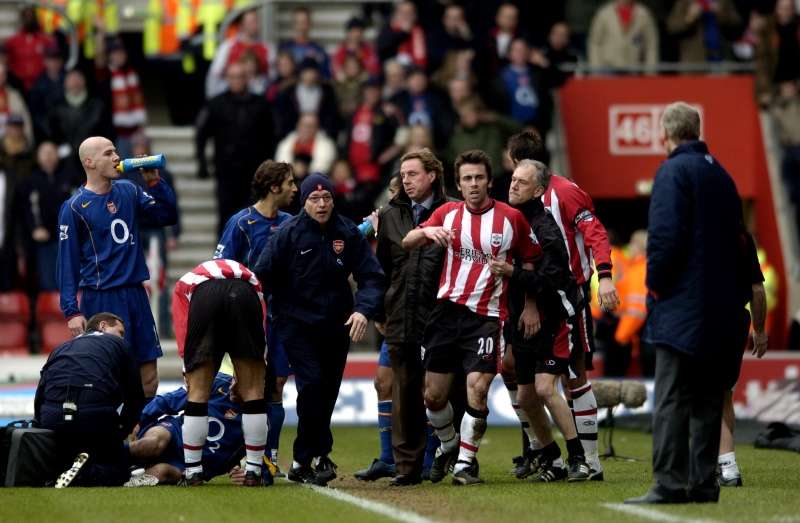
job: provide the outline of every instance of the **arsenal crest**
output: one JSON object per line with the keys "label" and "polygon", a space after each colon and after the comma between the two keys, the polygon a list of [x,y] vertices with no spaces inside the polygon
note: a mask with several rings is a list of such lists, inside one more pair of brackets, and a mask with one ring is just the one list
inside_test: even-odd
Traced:
{"label": "arsenal crest", "polygon": [[107,209],[111,214],[115,214],[117,213],[117,209],[113,201],[108,201],[106,205]]}
{"label": "arsenal crest", "polygon": [[500,247],[502,243],[503,235],[499,233],[493,233],[491,236],[491,246],[494,247]]}
{"label": "arsenal crest", "polygon": [[342,253],[344,249],[345,245],[344,241],[342,240],[334,240],[333,243],[333,249],[334,251],[337,255]]}

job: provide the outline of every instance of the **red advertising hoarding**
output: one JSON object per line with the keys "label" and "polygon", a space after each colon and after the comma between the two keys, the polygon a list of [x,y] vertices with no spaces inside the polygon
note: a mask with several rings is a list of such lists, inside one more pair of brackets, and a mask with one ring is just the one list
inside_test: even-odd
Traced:
{"label": "red advertising hoarding", "polygon": [[656,171],[666,156],[660,140],[660,118],[665,106],[676,101],[685,101],[698,109],[702,116],[702,139],[708,143],[711,152],[731,174],[742,198],[754,202],[754,219],[751,224],[755,230],[759,244],[766,249],[768,259],[780,274],[779,305],[775,313],[776,327],[770,335],[780,348],[784,334],[786,314],[783,297],[785,289],[784,269],[758,110],[754,100],[754,82],[751,76],[652,76],[648,77],[595,77],[571,79],[560,92],[560,107],[571,177],[595,199],[612,198],[632,198],[649,194]]}

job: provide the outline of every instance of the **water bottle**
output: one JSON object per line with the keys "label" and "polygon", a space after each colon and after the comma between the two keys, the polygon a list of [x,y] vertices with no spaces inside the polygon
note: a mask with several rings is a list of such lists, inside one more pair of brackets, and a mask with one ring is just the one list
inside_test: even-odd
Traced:
{"label": "water bottle", "polygon": [[167,163],[164,154],[158,154],[149,156],[135,158],[125,159],[118,164],[117,169],[120,173],[125,173],[139,169],[163,169]]}
{"label": "water bottle", "polygon": [[361,232],[364,237],[369,239],[374,233],[374,228],[371,221],[369,217],[366,217],[358,227],[359,231]]}

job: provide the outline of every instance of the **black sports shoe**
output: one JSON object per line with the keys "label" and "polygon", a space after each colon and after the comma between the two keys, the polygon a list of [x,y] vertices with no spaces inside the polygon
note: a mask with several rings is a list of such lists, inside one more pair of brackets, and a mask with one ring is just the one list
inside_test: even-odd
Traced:
{"label": "black sports shoe", "polygon": [[269,473],[265,474],[258,474],[253,471],[247,471],[245,475],[243,486],[247,487],[251,487],[268,486],[272,485],[274,481]]}
{"label": "black sports shoe", "polygon": [[567,482],[580,482],[589,480],[591,469],[587,464],[584,456],[580,455],[580,456],[571,457],[568,461],[568,467]]}
{"label": "black sports shoe", "polygon": [[183,487],[190,487],[202,485],[204,482],[202,472],[198,472],[187,475],[185,473],[179,481],[177,485]]}
{"label": "black sports shoe", "polygon": [[367,469],[360,470],[354,473],[355,478],[362,481],[372,481],[386,477],[395,477],[395,465],[386,463],[376,458]]}
{"label": "black sports shoe", "polygon": [[422,478],[420,474],[409,473],[411,474],[399,474],[395,475],[389,483],[389,486],[396,487],[401,487],[417,485],[422,483]]}
{"label": "black sports shoe", "polygon": [[458,445],[451,450],[446,452],[444,452],[441,447],[437,448],[430,472],[430,481],[433,483],[439,483],[448,474],[452,472],[459,453]]}
{"label": "black sports shoe", "polygon": [[321,486],[325,486],[331,481],[337,477],[336,471],[338,467],[328,456],[322,456],[317,461],[315,469],[315,477],[314,484]]}
{"label": "black sports shoe", "polygon": [[479,468],[477,462],[475,460],[464,468],[454,473],[452,481],[453,485],[473,485],[483,483],[483,480],[479,478]]}
{"label": "black sports shoe", "polygon": [[290,481],[307,484],[313,484],[316,478],[316,475],[313,469],[307,465],[302,465],[298,467],[291,467],[288,473],[287,477]]}
{"label": "black sports shoe", "polygon": [[551,462],[543,463],[540,473],[533,478],[532,481],[539,482],[553,482],[566,480],[568,476],[568,472],[567,468],[562,466],[560,467],[556,466]]}

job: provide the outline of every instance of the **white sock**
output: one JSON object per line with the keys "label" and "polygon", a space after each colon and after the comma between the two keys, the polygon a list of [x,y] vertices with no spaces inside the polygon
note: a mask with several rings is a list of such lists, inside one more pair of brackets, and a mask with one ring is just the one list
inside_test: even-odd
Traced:
{"label": "white sock", "polygon": [[480,412],[468,407],[462,419],[461,427],[459,456],[454,468],[455,473],[469,466],[479,449],[480,443],[487,426],[486,419],[488,412]]}
{"label": "white sock", "polygon": [[571,391],[572,401],[571,407],[572,409],[578,436],[584,449],[586,459],[589,465],[596,470],[602,470],[600,463],[597,446],[597,406],[596,399],[589,382],[583,386]]}
{"label": "white sock", "polygon": [[245,471],[253,471],[260,475],[266,443],[268,430],[266,413],[258,414],[242,414],[242,427],[244,435],[246,454],[246,466]]}
{"label": "white sock", "polygon": [[731,452],[724,454],[718,456],[718,463],[720,466],[722,475],[724,479],[731,479],[740,477],[740,472],[735,457],[735,452]]}
{"label": "white sock", "polygon": [[184,419],[182,427],[183,448],[185,468],[185,475],[189,475],[197,473],[202,473],[203,469],[202,464],[202,449],[208,435],[208,416],[192,416],[184,415]]}
{"label": "white sock", "polygon": [[453,410],[449,401],[446,406],[441,410],[435,411],[427,409],[427,414],[433,428],[441,443],[442,450],[446,452],[455,448],[458,444],[458,439],[453,424]]}
{"label": "white sock", "polygon": [[537,450],[541,448],[541,446],[537,439],[533,430],[530,425],[530,421],[526,413],[520,407],[517,401],[517,389],[507,389],[508,393],[514,410],[520,422],[522,428],[528,437],[529,441],[529,448],[532,450]]}
{"label": "white sock", "polygon": [[564,468],[565,465],[563,459],[560,457],[559,457],[552,461],[553,466],[557,468]]}

